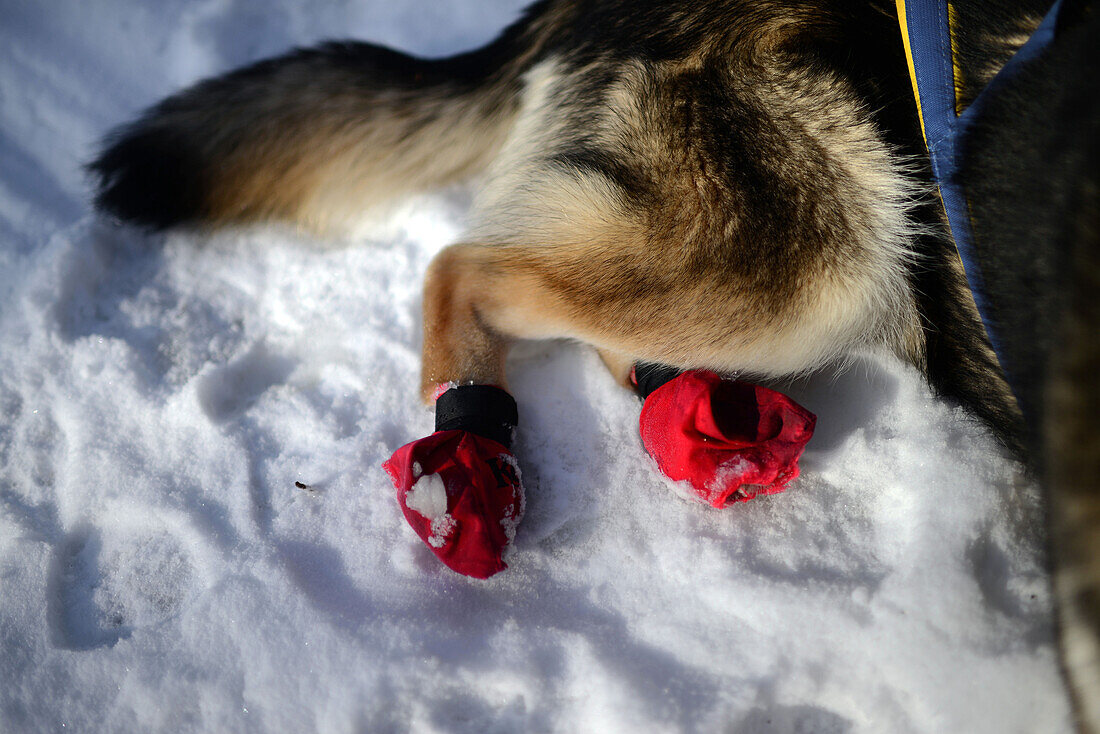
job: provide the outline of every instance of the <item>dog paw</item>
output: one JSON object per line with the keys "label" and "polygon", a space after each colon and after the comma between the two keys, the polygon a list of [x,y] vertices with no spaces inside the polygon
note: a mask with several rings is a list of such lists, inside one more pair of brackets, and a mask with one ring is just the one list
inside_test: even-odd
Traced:
{"label": "dog paw", "polygon": [[464,430],[450,430],[437,432],[400,448],[382,465],[395,485],[399,504],[407,522],[427,546],[446,566],[463,575],[485,579],[505,569],[504,557],[509,549],[524,511],[524,494],[516,461],[505,445]]}
{"label": "dog paw", "polygon": [[640,432],[644,446],[666,476],[678,483],[688,496],[719,508],[763,494],[780,493],[799,473],[798,460],[813,433],[817,417],[785,395],[761,386],[722,378],[713,372],[698,370],[682,373],[654,390],[645,399],[640,418]]}

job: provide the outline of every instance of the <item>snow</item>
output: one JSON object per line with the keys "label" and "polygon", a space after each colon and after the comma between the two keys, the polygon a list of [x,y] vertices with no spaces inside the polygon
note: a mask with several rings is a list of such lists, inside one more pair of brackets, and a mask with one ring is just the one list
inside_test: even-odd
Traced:
{"label": "snow", "polygon": [[[405,503],[407,507],[431,521],[430,526],[431,532],[427,541],[433,548],[441,548],[453,532],[457,525],[454,517],[447,512],[448,499],[446,486],[442,477],[436,474],[428,474],[420,477],[405,494]],[[413,470],[415,475],[419,470],[414,462]]]}
{"label": "snow", "polygon": [[446,488],[442,478],[437,473],[421,476],[405,495],[406,506],[430,520],[443,516],[447,509],[447,497]]}
{"label": "snow", "polygon": [[614,384],[590,350],[567,343],[521,343],[508,364],[522,422],[515,441],[528,500],[507,571],[486,582],[458,576],[441,565],[406,525],[380,464],[398,446],[432,431],[432,415],[416,401],[421,278],[432,255],[460,235],[470,193],[463,189],[417,198],[367,233],[328,244],[276,227],[149,237],[94,217],[82,168],[103,133],[181,85],[291,46],[334,36],[359,36],[427,55],[452,53],[485,42],[520,11],[516,0],[380,0],[0,1],[0,681],[0,731],[193,732],[1069,732],[1069,706],[1057,672],[1039,493],[964,411],[932,397],[911,368],[870,356],[842,375],[823,375],[785,387],[820,418],[797,479],[786,492],[719,510],[682,501],[657,474],[637,439],[638,401]]}

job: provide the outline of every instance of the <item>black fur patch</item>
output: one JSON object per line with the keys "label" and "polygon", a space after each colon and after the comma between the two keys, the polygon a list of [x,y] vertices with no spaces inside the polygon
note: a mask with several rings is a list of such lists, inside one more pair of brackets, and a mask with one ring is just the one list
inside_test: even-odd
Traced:
{"label": "black fur patch", "polygon": [[96,206],[114,217],[153,229],[164,229],[192,221],[200,215],[203,192],[203,161],[198,151],[183,136],[140,122],[117,133],[107,148],[88,168],[97,178]]}

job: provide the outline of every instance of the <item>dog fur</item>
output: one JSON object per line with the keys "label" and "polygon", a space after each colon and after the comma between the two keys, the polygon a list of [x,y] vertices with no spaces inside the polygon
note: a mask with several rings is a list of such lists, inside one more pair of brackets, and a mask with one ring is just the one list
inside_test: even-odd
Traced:
{"label": "dog fur", "polygon": [[1027,68],[990,100],[968,137],[960,178],[968,194],[978,254],[1002,336],[1002,349],[1013,369],[1017,397],[1026,417],[1022,437],[1035,472],[1042,477],[1047,494],[1063,659],[1083,731],[1100,731],[1100,379],[1100,186],[1100,86],[1086,71],[1100,65],[1100,18],[1089,3],[1065,3],[1059,18],[1059,35],[1047,54]]}
{"label": "dog fur", "polygon": [[[650,0],[541,0],[487,47],[447,59],[422,60],[366,43],[331,43],[256,64],[171,96],[113,136],[91,168],[98,178],[98,205],[109,213],[147,227],[216,226],[278,219],[320,231],[343,226],[385,200],[477,175],[482,181],[469,233],[434,259],[425,279],[422,398],[449,381],[505,385],[504,358],[512,338],[571,337],[593,345],[624,384],[633,363],[646,362],[761,377],[786,377],[834,364],[861,350],[882,348],[921,368],[935,390],[968,406],[1009,447],[1046,473],[1052,497],[1064,655],[1085,725],[1100,726],[1100,513],[1097,458],[1097,251],[1096,144],[1079,130],[1059,138],[1060,120],[1040,110],[1021,122],[1011,110],[989,111],[975,135],[963,174],[975,216],[975,238],[991,276],[991,299],[1010,328],[1043,326],[1043,340],[1013,340],[1015,352],[1027,365],[1020,409],[984,333],[932,187],[893,2],[844,0],[657,2]],[[966,106],[1036,25],[1047,3],[1031,1],[1012,6],[958,2],[960,103]],[[1071,106],[1096,95],[1096,86],[1073,66],[1099,39],[1089,5],[1075,2],[1052,67],[1033,72],[1021,90]],[[1042,238],[1023,227],[1004,235],[1005,206],[1026,217],[1036,207],[1014,187],[1023,179],[1066,194],[1046,211],[1056,236]],[[1024,155],[998,171],[1006,139],[1024,146],[1038,136],[1082,159],[1070,167],[1048,167]],[[1020,274],[1037,261],[1045,265],[1047,300],[1020,297]],[[1078,127],[1096,131],[1095,101]],[[1019,258],[996,254],[1006,236]],[[1058,74],[1077,80],[1065,92]]]}

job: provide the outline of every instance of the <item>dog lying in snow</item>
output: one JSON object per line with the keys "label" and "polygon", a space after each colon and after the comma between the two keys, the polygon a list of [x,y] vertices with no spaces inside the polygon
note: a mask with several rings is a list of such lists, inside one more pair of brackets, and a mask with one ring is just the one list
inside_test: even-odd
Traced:
{"label": "dog lying in snow", "polygon": [[[1011,364],[1012,390],[986,335],[933,185],[898,12],[905,2],[704,0],[693,3],[611,0],[541,0],[489,45],[448,59],[424,60],[365,43],[330,43],[249,66],[171,96],[113,136],[91,168],[98,177],[98,206],[119,218],[154,228],[286,220],[321,231],[349,222],[369,205],[478,174],[483,181],[469,233],[434,259],[425,279],[422,398],[437,401],[437,433],[400,449],[387,464],[409,523],[449,566],[475,576],[494,574],[523,509],[518,467],[507,447],[517,417],[502,368],[510,339],[568,337],[593,344],[617,380],[643,394],[642,438],[664,472],[688,482],[701,499],[718,505],[779,489],[793,477],[814,417],[779,394],[719,377],[736,374],[770,378],[805,373],[867,348],[887,350],[920,368],[937,391],[964,404],[1041,473],[1050,495],[1065,657],[1085,721],[1100,726],[1100,505],[1097,498],[1098,345],[1097,92],[1084,70],[1096,69],[1097,21],[1089,2],[1065,2],[1052,46],[988,104],[964,141],[955,182],[963,185],[987,291]],[[1037,26],[1049,3],[1033,0],[1012,7],[970,1],[953,4],[954,106],[965,109]]]}

